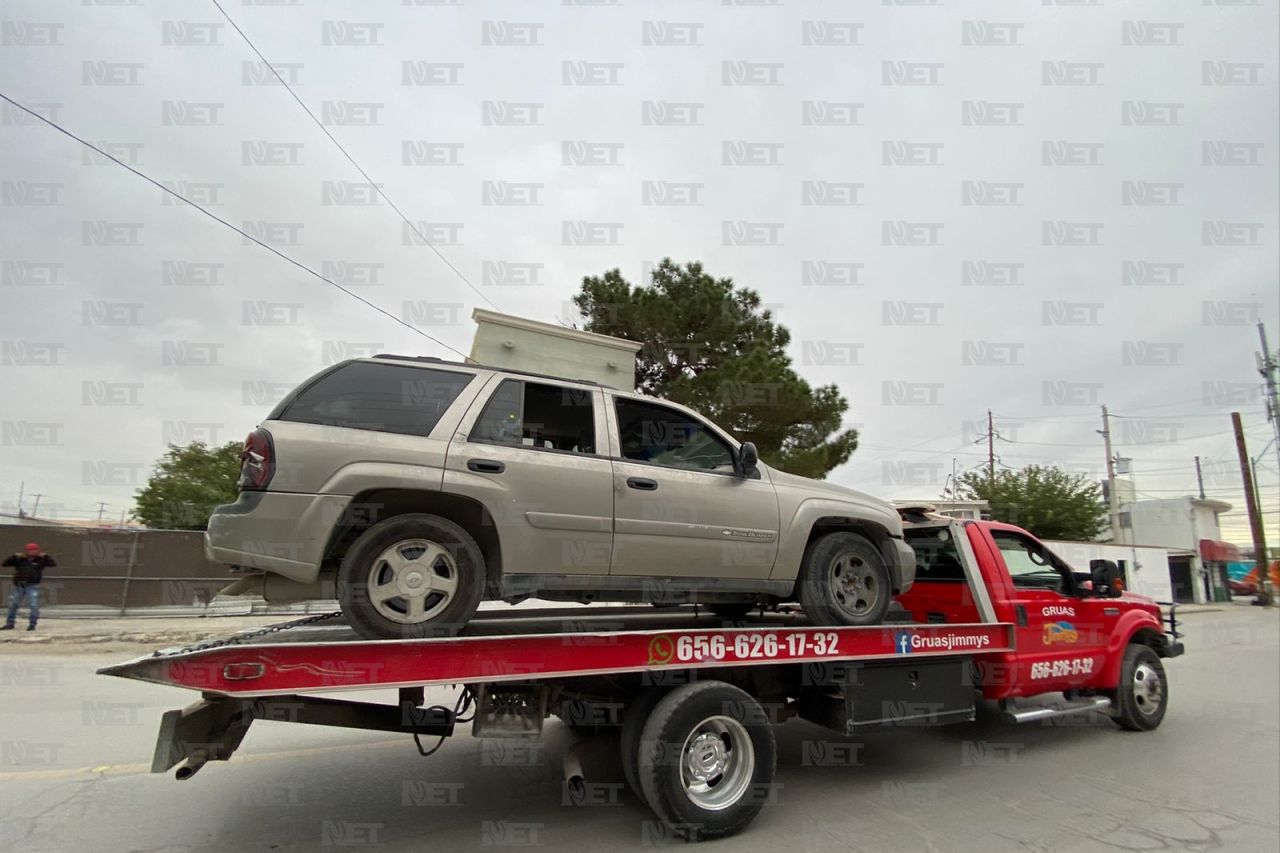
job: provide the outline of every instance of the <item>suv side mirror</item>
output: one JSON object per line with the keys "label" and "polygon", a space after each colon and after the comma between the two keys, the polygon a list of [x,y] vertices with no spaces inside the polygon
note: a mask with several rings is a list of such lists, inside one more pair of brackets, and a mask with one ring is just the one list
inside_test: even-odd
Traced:
{"label": "suv side mirror", "polygon": [[1122,595],[1122,588],[1118,566],[1114,561],[1102,559],[1095,559],[1090,561],[1090,575],[1095,596],[1115,598]]}
{"label": "suv side mirror", "polygon": [[737,467],[737,472],[740,476],[750,478],[756,473],[758,461],[758,452],[756,446],[751,442],[744,442],[740,447],[738,452]]}

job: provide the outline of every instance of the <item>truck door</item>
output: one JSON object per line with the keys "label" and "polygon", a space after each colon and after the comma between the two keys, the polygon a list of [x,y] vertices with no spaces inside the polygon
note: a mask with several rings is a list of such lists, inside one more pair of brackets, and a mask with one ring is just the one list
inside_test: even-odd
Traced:
{"label": "truck door", "polygon": [[1105,663],[1107,631],[1102,607],[1093,606],[1102,600],[1085,599],[1077,587],[1070,567],[1035,538],[1020,531],[991,528],[989,533],[1008,577],[1008,600],[1013,606],[1016,629],[1016,682],[1022,695],[1059,691],[1085,686],[1095,678]]}
{"label": "truck door", "polygon": [[772,570],[778,550],[779,510],[774,489],[764,468],[755,479],[737,475],[733,447],[705,422],[680,408],[608,394],[614,403],[609,414],[617,424],[620,446],[613,464],[615,523],[612,575],[737,580],[767,580]]}
{"label": "truck door", "polygon": [[504,574],[608,575],[612,551],[612,466],[608,457],[602,392],[595,387],[495,376],[461,422],[448,450],[443,483],[445,491],[476,499],[490,511],[500,532]]}

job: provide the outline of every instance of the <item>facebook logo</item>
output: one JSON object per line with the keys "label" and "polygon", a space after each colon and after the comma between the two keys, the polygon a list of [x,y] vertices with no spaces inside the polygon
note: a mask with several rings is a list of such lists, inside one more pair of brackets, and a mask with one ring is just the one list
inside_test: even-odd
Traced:
{"label": "facebook logo", "polygon": [[906,631],[897,631],[894,637],[895,648],[899,654],[907,654],[911,652],[911,633]]}

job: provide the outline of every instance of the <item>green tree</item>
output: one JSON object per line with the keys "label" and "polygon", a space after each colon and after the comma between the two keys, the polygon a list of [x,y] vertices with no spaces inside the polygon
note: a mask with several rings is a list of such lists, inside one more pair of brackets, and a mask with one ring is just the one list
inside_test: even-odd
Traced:
{"label": "green tree", "polygon": [[1041,539],[1092,540],[1107,527],[1106,514],[1099,485],[1083,474],[1073,475],[1056,466],[1030,465],[1018,471],[1002,470],[990,479],[985,471],[971,471],[959,476],[954,496],[963,499],[982,499],[988,501],[993,519],[1021,526]]}
{"label": "green tree", "polygon": [[858,445],[857,430],[840,429],[848,404],[835,385],[813,387],[793,370],[786,349],[792,337],[786,328],[774,322],[754,290],[737,287],[730,278],[714,279],[695,261],[682,266],[665,259],[653,271],[650,285],[632,286],[616,268],[599,277],[586,277],[573,302],[585,318],[585,330],[643,343],[636,364],[636,387],[640,393],[659,396],[690,406],[732,432],[739,440],[755,442],[761,458],[780,470],[818,479],[847,460]]}
{"label": "green tree", "polygon": [[231,442],[218,447],[209,447],[200,441],[185,446],[169,445],[168,451],[160,458],[147,485],[136,494],[134,516],[148,527],[163,529],[204,530],[214,507],[220,504],[234,502],[237,496],[241,446],[240,442]]}

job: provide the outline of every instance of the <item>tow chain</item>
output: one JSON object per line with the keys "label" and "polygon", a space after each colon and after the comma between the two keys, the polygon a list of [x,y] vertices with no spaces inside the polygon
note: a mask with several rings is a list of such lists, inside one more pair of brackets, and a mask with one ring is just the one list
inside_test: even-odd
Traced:
{"label": "tow chain", "polygon": [[313,615],[291,621],[271,625],[258,629],[241,632],[222,639],[210,640],[178,648],[154,651],[151,658],[162,658],[224,647],[240,645],[249,640],[296,628],[331,620],[343,616],[340,610],[326,613]]}

